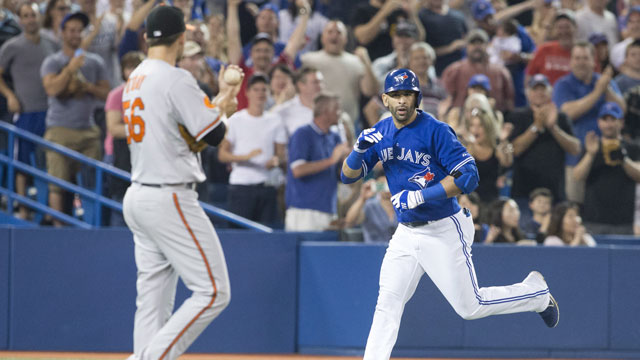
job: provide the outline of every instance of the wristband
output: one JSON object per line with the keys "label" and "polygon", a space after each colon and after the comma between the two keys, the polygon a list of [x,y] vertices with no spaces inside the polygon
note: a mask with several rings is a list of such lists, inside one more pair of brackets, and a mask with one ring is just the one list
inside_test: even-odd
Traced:
{"label": "wristband", "polygon": [[348,167],[354,170],[360,169],[362,166],[362,162],[364,154],[356,151],[352,151],[346,159],[346,163]]}
{"label": "wristband", "polygon": [[445,190],[441,183],[437,183],[437,184],[426,188],[421,190],[422,195],[425,202],[429,201],[446,199],[447,195]]}

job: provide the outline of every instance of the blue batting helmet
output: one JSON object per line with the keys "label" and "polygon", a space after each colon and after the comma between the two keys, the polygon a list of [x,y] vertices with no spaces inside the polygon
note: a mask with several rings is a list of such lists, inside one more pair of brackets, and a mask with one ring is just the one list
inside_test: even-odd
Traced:
{"label": "blue batting helmet", "polygon": [[391,71],[386,77],[384,85],[384,93],[386,94],[394,91],[407,90],[413,91],[417,93],[417,102],[416,107],[420,106],[422,98],[422,95],[418,78],[413,71],[408,69],[402,68]]}

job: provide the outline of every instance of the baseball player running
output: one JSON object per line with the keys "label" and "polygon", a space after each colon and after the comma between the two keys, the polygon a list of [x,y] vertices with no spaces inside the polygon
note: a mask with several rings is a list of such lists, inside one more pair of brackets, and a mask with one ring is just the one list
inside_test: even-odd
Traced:
{"label": "baseball player running", "polygon": [[479,180],[475,161],[457,139],[456,135],[449,126],[417,108],[422,96],[417,76],[409,69],[396,69],[386,76],[382,101],[392,114],[361,133],[351,153],[343,164],[341,177],[344,183],[353,183],[368,173],[378,161],[382,162],[388,181],[394,206],[400,223],[391,240],[381,267],[379,296],[364,356],[365,360],[388,359],[396,341],[404,306],[414,293],[420,278],[426,272],[458,314],[465,319],[477,319],[491,315],[530,311],[538,312],[548,327],[555,327],[559,320],[558,306],[540,273],[534,270],[521,283],[499,287],[479,287],[471,256],[471,247],[474,236],[474,225],[469,211],[460,207],[455,199],[456,194],[473,192]]}
{"label": "baseball player running", "polygon": [[[224,255],[218,238],[210,221],[198,203],[195,184],[206,180],[197,156],[181,136],[180,125],[185,135],[193,134],[193,141],[218,145],[224,137],[225,126],[221,119],[221,111],[234,101],[240,86],[231,87],[223,81],[224,68],[220,74],[220,93],[212,102],[199,88],[196,81],[189,72],[175,67],[176,61],[181,55],[185,41],[185,26],[183,13],[177,7],[159,6],[150,13],[147,19],[146,39],[149,45],[148,57],[132,73],[125,87],[122,103],[132,164],[132,183],[124,197],[124,219],[134,235],[136,264],[138,268],[136,310],[134,328],[134,353],[129,359],[176,359],[230,302],[230,285]],[[194,294],[172,314],[178,276]]]}

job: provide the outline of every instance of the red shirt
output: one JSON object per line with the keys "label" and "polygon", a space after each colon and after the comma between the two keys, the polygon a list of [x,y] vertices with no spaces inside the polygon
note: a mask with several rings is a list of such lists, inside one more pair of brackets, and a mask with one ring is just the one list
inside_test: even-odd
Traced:
{"label": "red shirt", "polygon": [[[248,67],[245,62],[245,58],[243,57],[239,65],[239,66],[243,71],[245,76],[244,77],[241,89],[237,95],[238,107],[237,109],[238,111],[248,107],[248,100],[246,96],[246,92],[248,81],[253,74],[255,73],[255,69],[252,67]],[[293,70],[296,70],[292,60],[283,52],[282,52],[278,58],[277,57],[273,63],[272,61],[272,66],[277,64],[282,63],[286,65]]]}
{"label": "red shirt", "polygon": [[570,64],[571,50],[563,48],[557,41],[550,41],[543,44],[537,49],[532,60],[529,63],[526,70],[526,74],[530,77],[539,73],[545,75],[552,85],[561,77],[567,75],[570,71]]}
{"label": "red shirt", "polygon": [[467,59],[463,59],[453,63],[446,68],[442,75],[442,82],[453,101],[451,106],[458,107],[462,107],[467,96],[467,89],[468,83],[472,76],[476,74],[485,74],[490,80],[491,89],[489,96],[496,100],[496,110],[504,111],[513,109],[514,103],[514,87],[512,78],[509,72],[504,66],[500,65],[485,63],[472,63]]}

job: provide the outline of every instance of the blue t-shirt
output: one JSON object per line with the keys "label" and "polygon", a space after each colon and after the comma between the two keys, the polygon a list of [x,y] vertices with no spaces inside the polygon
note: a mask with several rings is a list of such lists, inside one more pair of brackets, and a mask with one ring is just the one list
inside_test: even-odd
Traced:
{"label": "blue t-shirt", "polygon": [[330,157],[336,145],[342,142],[338,133],[332,132],[324,133],[313,123],[308,125],[300,127],[292,136],[289,143],[289,169],[287,173],[287,185],[285,189],[285,199],[287,208],[291,207],[316,210],[332,214],[337,212],[337,194],[338,166],[332,166],[321,172],[295,179],[290,168],[298,162],[310,162],[325,159]]}
{"label": "blue t-shirt", "polygon": [[[506,66],[510,73],[513,81],[515,94],[514,102],[516,107],[523,107],[527,105],[527,101],[524,90],[525,86],[524,81],[525,77],[526,63],[519,62],[514,64],[510,64]],[[518,24],[517,31],[517,36],[521,42],[521,52],[526,53],[533,53],[536,49],[535,43],[529,35],[525,28]]]}
{"label": "blue t-shirt", "polygon": [[[586,96],[595,89],[595,85],[601,75],[598,73],[594,73],[589,84],[585,84],[580,80],[571,72],[557,80],[554,86],[552,98],[559,110],[564,103],[577,100]],[[584,140],[587,133],[593,130],[600,135],[597,123],[598,114],[601,107],[606,101],[604,93],[589,111],[573,121],[573,133],[581,142],[584,146]],[[572,166],[576,165],[579,161],[582,155],[575,156],[567,153],[566,158],[566,164]],[[617,94],[621,95],[617,84],[612,80],[609,85]]]}
{"label": "blue t-shirt", "polygon": [[[378,161],[382,161],[391,193],[396,194],[404,190],[420,190],[436,184],[465,164],[475,161],[460,142],[451,127],[421,110],[417,110],[418,114],[416,119],[410,124],[398,130],[390,116],[373,125],[383,135],[383,139],[365,152],[363,163],[363,169],[365,174],[372,169]],[[461,210],[455,197],[445,199],[427,202],[415,208],[401,213],[396,209],[398,222],[429,221],[441,219],[452,215]]]}

